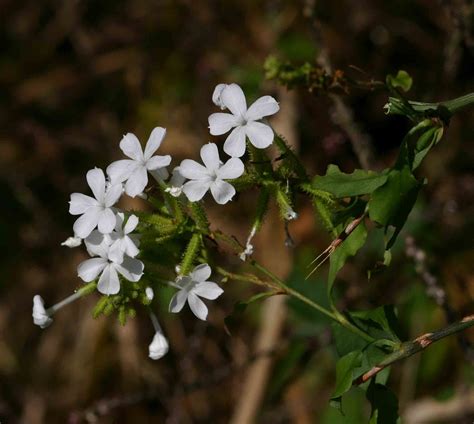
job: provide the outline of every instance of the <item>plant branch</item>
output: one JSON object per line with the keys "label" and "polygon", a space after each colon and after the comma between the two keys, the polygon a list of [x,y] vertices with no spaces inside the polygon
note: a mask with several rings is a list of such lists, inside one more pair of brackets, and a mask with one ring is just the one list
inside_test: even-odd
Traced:
{"label": "plant branch", "polygon": [[425,349],[433,343],[444,338],[464,330],[474,325],[474,315],[470,315],[465,317],[459,321],[434,332],[424,334],[411,341],[405,342],[401,344],[398,350],[386,356],[386,358],[367,372],[355,380],[353,384],[358,385],[364,383],[372,378],[385,368],[401,360],[409,357]]}
{"label": "plant branch", "polygon": [[[342,314],[334,312],[322,306],[305,296],[301,293],[289,287],[286,283],[262,265],[252,258],[249,264],[272,280],[273,284],[259,279],[255,276],[249,276],[238,274],[233,274],[219,267],[218,270],[221,274],[235,279],[269,287],[273,289],[278,289],[283,290],[284,294],[292,296],[307,304],[332,320],[338,323],[350,331],[358,335],[368,342],[373,342],[375,339],[348,321]],[[208,233],[212,240],[219,239],[229,244],[237,254],[241,253],[243,247],[238,240],[219,231]]]}

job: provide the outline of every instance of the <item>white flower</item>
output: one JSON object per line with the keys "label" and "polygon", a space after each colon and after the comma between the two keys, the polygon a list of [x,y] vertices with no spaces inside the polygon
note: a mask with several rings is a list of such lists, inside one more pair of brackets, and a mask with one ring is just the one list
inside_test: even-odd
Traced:
{"label": "white flower", "polygon": [[139,252],[138,248],[139,244],[138,236],[130,233],[137,227],[139,221],[138,217],[134,215],[130,215],[126,223],[124,224],[125,215],[121,212],[116,214],[117,220],[116,226],[114,232],[110,233],[112,244],[111,249],[114,245],[118,245],[121,251],[131,257],[135,257]]}
{"label": "white flower", "polygon": [[61,246],[72,248],[80,246],[82,243],[82,239],[79,237],[76,236],[72,237],[68,237],[65,241],[61,243]]}
{"label": "white flower", "polygon": [[128,219],[124,227],[125,216],[123,212],[118,212],[116,216],[116,226],[114,231],[108,234],[103,234],[95,230],[85,239],[86,248],[90,256],[95,256],[97,249],[116,249],[121,255],[125,254],[131,257],[135,257],[139,252],[139,242],[138,235],[130,233],[135,229],[138,224],[138,217],[132,214]]}
{"label": "white flower", "polygon": [[152,288],[150,287],[146,287],[145,292],[146,296],[149,301],[152,301],[154,297],[154,292]]}
{"label": "white flower", "polygon": [[208,309],[200,297],[211,300],[217,299],[224,291],[215,283],[207,280],[211,274],[211,269],[208,264],[201,264],[194,268],[194,270],[187,276],[178,277],[175,283],[180,289],[172,298],[169,307],[170,312],[177,313],[181,311],[186,301],[187,301],[193,313],[201,320],[206,320]]}
{"label": "white flower", "polygon": [[171,161],[170,155],[162,156],[152,156],[160,146],[166,133],[165,129],[157,126],[150,135],[144,151],[143,150],[137,137],[131,133],[126,134],[120,142],[120,147],[123,152],[129,159],[121,160],[114,162],[108,166],[107,173],[113,183],[122,182],[126,181],[125,187],[125,191],[129,196],[134,197],[143,192],[148,182],[147,171],[157,171],[169,165]]}
{"label": "white flower", "polygon": [[44,301],[41,296],[35,295],[33,298],[33,310],[32,315],[34,324],[39,326],[43,329],[49,326],[53,321],[46,311],[44,307]]}
{"label": "white flower", "polygon": [[274,136],[272,128],[267,125],[257,121],[264,117],[275,114],[279,109],[279,105],[273,97],[269,96],[264,96],[258,99],[247,109],[247,105],[245,96],[241,88],[236,84],[225,85],[219,84],[214,91],[213,97],[213,101],[222,108],[224,105],[232,113],[215,113],[209,116],[209,126],[211,135],[221,135],[226,133],[233,129],[227,138],[224,144],[224,151],[229,155],[233,157],[240,157],[244,155],[245,151],[245,141],[247,137],[254,146],[261,149],[265,148],[272,144]]}
{"label": "white flower", "polygon": [[169,345],[167,340],[161,330],[158,330],[155,334],[151,343],[149,346],[149,357],[154,360],[157,360],[163,357],[167,353],[169,349]]}
{"label": "white flower", "polygon": [[172,176],[169,182],[169,187],[168,187],[164,190],[174,197],[178,197],[182,194],[183,185],[186,179],[180,172],[180,167],[175,167],[172,173]]}
{"label": "white flower", "polygon": [[119,199],[122,193],[122,184],[112,185],[106,188],[106,182],[104,174],[101,169],[96,168],[88,171],[86,176],[88,184],[94,194],[95,198],[79,193],[75,193],[71,194],[69,213],[73,215],[81,215],[75,222],[73,228],[75,235],[81,238],[86,238],[97,225],[99,231],[104,234],[109,233],[114,229],[116,222],[115,214],[112,207]]}
{"label": "white flower", "polygon": [[91,255],[95,255],[99,257],[86,260],[80,264],[77,269],[79,277],[86,282],[91,282],[100,275],[97,287],[98,291],[106,295],[117,294],[120,290],[120,283],[118,274],[120,274],[129,281],[135,282],[139,280],[143,274],[144,266],[142,262],[134,258],[124,255],[119,246],[108,246],[106,241],[98,245],[88,244],[88,250]]}
{"label": "white flower", "polygon": [[181,162],[179,171],[183,176],[191,181],[185,183],[182,190],[189,200],[193,202],[201,200],[207,191],[210,190],[216,202],[220,204],[224,204],[231,200],[236,191],[233,186],[224,180],[237,178],[243,174],[244,170],[243,162],[237,158],[231,158],[224,164],[221,163],[217,147],[214,143],[208,143],[202,147],[200,153],[204,166],[193,160],[186,159]]}

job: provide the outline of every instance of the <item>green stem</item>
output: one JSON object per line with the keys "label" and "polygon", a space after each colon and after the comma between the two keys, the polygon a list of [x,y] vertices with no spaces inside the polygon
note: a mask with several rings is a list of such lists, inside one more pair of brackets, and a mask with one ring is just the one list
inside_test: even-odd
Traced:
{"label": "green stem", "polygon": [[435,111],[440,107],[444,107],[452,114],[453,114],[466,107],[474,104],[474,93],[470,93],[455,99],[437,103],[428,103],[413,101],[408,101],[393,97],[389,97],[389,101],[386,106],[388,114],[397,114],[406,115],[414,119],[418,116],[428,111]]}
{"label": "green stem", "polygon": [[[348,330],[358,335],[368,342],[374,342],[375,339],[348,321],[345,316],[338,312],[336,313],[322,306],[308,298],[299,292],[289,287],[278,277],[255,260],[251,259],[249,262],[253,267],[268,277],[275,283],[277,287],[267,282],[264,282],[256,277],[249,277],[229,273],[221,268],[217,269],[221,274],[235,279],[269,287],[282,289],[285,293],[298,299],[344,327]],[[242,251],[242,247],[238,241],[231,237],[221,232],[212,232],[211,235],[214,239],[219,239],[229,244],[235,251],[238,255]]]}
{"label": "green stem", "polygon": [[46,310],[46,313],[51,316],[63,307],[75,301],[84,296],[89,294],[96,289],[96,283],[92,282],[82,287],[74,293],[56,304]]}
{"label": "green stem", "polygon": [[342,314],[333,312],[329,310],[308,298],[299,292],[287,286],[284,282],[271,272],[254,260],[249,263],[255,268],[266,275],[271,279],[289,295],[294,297],[307,304],[341,325],[350,331],[358,335],[370,343],[375,341],[375,339],[348,321]]}
{"label": "green stem", "polygon": [[421,102],[409,101],[409,104],[418,112],[423,112],[430,109],[436,109],[440,106],[446,107],[451,113],[455,113],[465,107],[469,106],[474,103],[474,93],[470,93],[463,96],[447,101],[436,103],[425,103]]}

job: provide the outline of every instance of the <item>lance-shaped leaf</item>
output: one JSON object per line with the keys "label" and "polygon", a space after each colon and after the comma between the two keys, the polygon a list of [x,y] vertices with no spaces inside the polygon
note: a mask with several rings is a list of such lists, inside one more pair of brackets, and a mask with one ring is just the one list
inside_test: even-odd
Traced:
{"label": "lance-shaped leaf", "polygon": [[387,172],[385,171],[381,173],[370,171],[365,171],[357,168],[353,173],[349,174],[344,173],[335,165],[329,165],[325,176],[316,176],[313,180],[312,186],[316,189],[327,191],[332,194],[337,198],[349,197],[372,193],[376,189],[382,185],[387,181]]}
{"label": "lance-shaped leaf", "polygon": [[336,386],[330,402],[332,406],[340,410],[342,408],[341,399],[342,395],[351,389],[355,375],[356,369],[360,367],[362,362],[362,351],[353,351],[341,358],[339,360],[336,365]]}

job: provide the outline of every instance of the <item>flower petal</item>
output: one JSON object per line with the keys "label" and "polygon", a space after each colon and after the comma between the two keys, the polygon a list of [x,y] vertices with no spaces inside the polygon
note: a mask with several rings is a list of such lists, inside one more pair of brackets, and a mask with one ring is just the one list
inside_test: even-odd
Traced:
{"label": "flower petal", "polygon": [[214,104],[222,109],[225,109],[225,105],[222,102],[221,96],[222,92],[227,86],[227,84],[225,84],[221,83],[216,86],[213,92],[212,96],[212,100]]}
{"label": "flower petal", "polygon": [[218,169],[220,165],[220,161],[218,149],[216,144],[212,143],[207,144],[203,145],[200,151],[200,155],[203,162],[207,169],[212,173]]}
{"label": "flower petal", "polygon": [[[104,238],[104,234],[96,230],[95,230],[90,233],[90,234],[84,241],[87,249],[90,245],[93,248],[100,245],[105,242]],[[92,255],[91,256],[95,255],[95,253]]]}
{"label": "flower petal", "polygon": [[122,212],[117,212],[116,215],[116,221],[115,232],[119,233],[119,234],[123,233],[123,224],[125,220],[125,214]]}
{"label": "flower petal", "polygon": [[96,206],[99,204],[97,200],[89,196],[79,193],[72,193],[70,197],[70,202],[69,213],[72,215],[77,215],[85,213],[85,211],[91,207]]}
{"label": "flower petal", "polygon": [[253,121],[261,119],[263,117],[272,115],[278,112],[280,108],[278,103],[273,97],[269,96],[263,96],[256,100],[249,108],[246,114],[247,121]]}
{"label": "flower petal", "polygon": [[223,180],[228,179],[234,179],[240,177],[244,172],[244,164],[240,159],[236,158],[231,158],[221,167],[220,167],[216,173],[218,178]]}
{"label": "flower petal", "polygon": [[203,180],[197,181],[189,181],[183,185],[182,190],[190,202],[195,202],[201,200],[205,194],[209,189],[211,183]]}
{"label": "flower petal", "polygon": [[104,269],[97,284],[97,288],[99,292],[106,295],[110,295],[117,294],[120,290],[120,283],[118,275],[114,265],[109,263]]}
{"label": "flower petal", "polygon": [[189,159],[184,159],[179,166],[181,175],[188,179],[200,180],[207,179],[211,176],[210,175],[206,167],[193,160]]}
{"label": "flower petal", "polygon": [[193,288],[192,292],[197,295],[206,299],[213,300],[219,297],[224,291],[224,290],[215,283],[210,281],[206,281],[198,284]]}
{"label": "flower petal", "polygon": [[154,156],[147,160],[146,165],[147,170],[149,171],[158,170],[156,169],[164,168],[170,165],[171,161],[171,156],[169,155],[162,156],[156,155],[158,156]]}
{"label": "flower petal", "polygon": [[149,170],[150,174],[152,175],[154,179],[160,183],[165,180],[169,177],[169,174],[166,168],[159,168],[155,170]]}
{"label": "flower petal", "polygon": [[123,160],[115,161],[108,166],[106,170],[108,176],[113,184],[122,182],[128,179],[133,172],[139,164],[135,160],[125,159]]}
{"label": "flower petal", "polygon": [[226,133],[232,128],[238,125],[239,121],[234,115],[227,113],[214,113],[209,116],[208,120],[210,132],[213,135],[221,135]]}
{"label": "flower petal", "polygon": [[186,290],[182,289],[177,292],[173,297],[170,302],[169,307],[169,312],[176,313],[180,312],[182,309],[187,299],[188,293]]}
{"label": "flower petal", "polygon": [[262,149],[267,147],[272,144],[274,136],[273,130],[267,125],[259,122],[249,122],[246,126],[246,134],[253,145],[258,148]]}
{"label": "flower petal", "polygon": [[240,157],[244,155],[246,146],[245,145],[245,135],[246,137],[245,127],[238,126],[230,133],[226,140],[224,144],[224,150],[229,156],[234,157]]}
{"label": "flower petal", "polygon": [[191,291],[188,295],[188,302],[191,309],[195,316],[204,321],[206,320],[208,313],[208,309],[207,307],[201,299],[192,292]]}
{"label": "flower petal", "polygon": [[180,167],[179,166],[174,168],[172,172],[172,176],[168,184],[172,187],[182,187],[186,179],[181,173],[180,171]]}
{"label": "flower petal", "polygon": [[110,185],[105,194],[104,205],[105,207],[109,208],[117,203],[121,196],[123,192],[123,187],[122,183],[117,183],[119,184]]}
{"label": "flower petal", "polygon": [[155,127],[152,131],[146,145],[144,153],[144,157],[145,161],[149,160],[160,146],[166,134],[166,129],[161,127]]}
{"label": "flower petal", "polygon": [[109,261],[111,261],[115,264],[122,264],[124,260],[124,252],[122,246],[122,240],[120,239],[113,243],[108,247],[106,256],[108,257]]}
{"label": "flower petal", "polygon": [[127,133],[122,139],[120,143],[120,147],[124,154],[128,157],[134,160],[139,162],[143,161],[144,157],[142,148],[138,139],[135,135],[131,133]]}
{"label": "flower petal", "polygon": [[207,264],[201,264],[197,266],[196,266],[190,274],[191,279],[196,282],[203,282],[207,280],[211,275],[212,272],[210,266]]}
{"label": "flower petal", "polygon": [[148,182],[147,169],[143,166],[138,166],[128,179],[125,185],[125,193],[131,197],[134,197],[143,192]]}
{"label": "flower petal", "polygon": [[139,250],[137,246],[131,238],[127,236],[126,235],[122,241],[122,242],[124,246],[124,252],[129,256],[133,258],[133,257],[137,256],[140,251]]}
{"label": "flower petal", "polygon": [[247,106],[245,96],[241,88],[236,84],[234,83],[229,85],[222,91],[221,96],[222,103],[235,115],[238,117],[243,117],[247,110]]}
{"label": "flower petal", "polygon": [[91,207],[81,216],[76,220],[73,226],[73,230],[76,235],[81,238],[86,238],[98,224],[101,212],[101,209],[98,207]]}
{"label": "flower petal", "polygon": [[91,257],[98,256],[103,257],[101,258],[108,259],[109,247],[112,241],[110,235],[111,234],[103,234],[98,231],[99,230],[95,230],[85,239],[85,243],[87,251]]}
{"label": "flower petal", "polygon": [[105,194],[105,176],[102,170],[98,168],[93,169],[88,171],[86,177],[88,184],[99,203],[103,203]]}
{"label": "flower petal", "polygon": [[129,281],[135,282],[139,281],[143,274],[144,266],[143,262],[139,261],[138,259],[127,257],[129,256],[124,256],[122,264],[114,264],[114,266],[121,275]]}
{"label": "flower petal", "polygon": [[116,218],[114,213],[110,208],[106,208],[101,212],[98,223],[98,229],[100,233],[106,234],[110,233],[114,230],[116,223]]}
{"label": "flower petal", "polygon": [[123,228],[123,232],[124,234],[128,234],[134,230],[137,226],[139,221],[139,218],[133,214],[131,215],[130,215],[124,227]]}
{"label": "flower petal", "polygon": [[90,282],[97,278],[97,277],[104,269],[108,265],[108,261],[103,258],[93,258],[84,261],[78,265],[77,270],[78,275],[82,280],[86,282]]}
{"label": "flower petal", "polygon": [[220,180],[216,180],[211,184],[210,189],[213,196],[215,200],[218,204],[225,204],[232,199],[236,192],[235,188],[230,184],[224,181]]}

